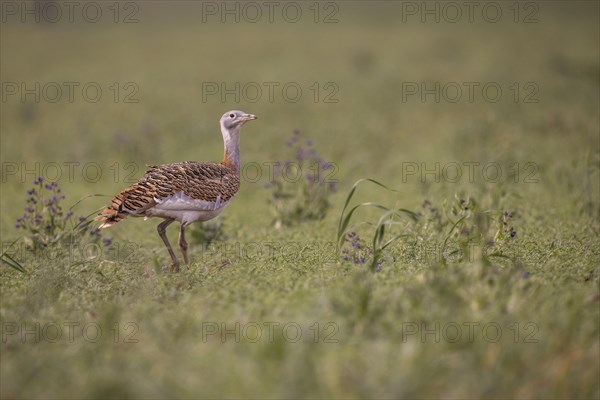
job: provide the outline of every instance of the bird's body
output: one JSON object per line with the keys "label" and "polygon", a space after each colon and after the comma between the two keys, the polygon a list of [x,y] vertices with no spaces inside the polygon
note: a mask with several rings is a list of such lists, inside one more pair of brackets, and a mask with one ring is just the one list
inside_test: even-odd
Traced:
{"label": "bird's body", "polygon": [[181,225],[179,243],[185,263],[188,262],[184,228],[195,221],[207,221],[219,215],[227,206],[239,190],[240,184],[239,131],[244,122],[257,118],[255,116],[238,111],[230,111],[221,117],[221,127],[225,148],[224,157],[222,163],[202,162],[185,162],[152,166],[138,182],[127,188],[115,196],[108,207],[102,211],[96,219],[102,221],[101,228],[109,227],[129,216],[150,218],[157,217],[165,219],[158,227],[158,231],[171,256],[175,270],[179,270],[179,263],[166,237],[165,228],[174,221],[179,221]]}
{"label": "bird's body", "polygon": [[114,197],[110,206],[103,211],[98,219],[103,221],[102,227],[108,227],[129,216],[140,217],[158,217],[176,220],[187,225],[197,221],[206,221],[215,217],[225,208],[240,188],[239,170],[218,163],[182,162],[151,167],[139,181]]}

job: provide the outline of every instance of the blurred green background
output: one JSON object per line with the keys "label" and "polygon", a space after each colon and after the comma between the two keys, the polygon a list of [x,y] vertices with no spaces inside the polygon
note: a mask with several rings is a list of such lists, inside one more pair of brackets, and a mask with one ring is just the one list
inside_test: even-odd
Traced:
{"label": "blurred green background", "polygon": [[[146,165],[189,160],[219,161],[223,151],[217,120],[227,110],[240,109],[260,117],[242,131],[242,163],[267,163],[290,158],[284,143],[296,128],[312,139],[322,158],[335,164],[338,190],[326,219],[274,230],[266,189],[266,167],[259,182],[243,181],[239,195],[222,216],[230,243],[333,241],[346,194],[356,180],[369,176],[400,190],[400,194],[371,188],[359,191],[356,201],[374,201],[418,211],[425,199],[440,207],[458,196],[475,198],[485,208],[514,211],[520,240],[537,243],[536,262],[501,264],[488,275],[477,262],[463,262],[449,269],[436,264],[396,263],[376,275],[359,266],[346,267],[310,258],[235,260],[224,269],[215,258],[206,263],[192,243],[192,265],[176,277],[155,267],[169,261],[155,230],[156,221],[127,220],[105,233],[117,241],[136,243],[136,263],[130,264],[100,260],[70,269],[63,260],[24,259],[27,276],[2,265],[2,398],[182,397],[533,398],[599,398],[598,266],[600,127],[599,3],[595,2],[478,2],[470,20],[467,8],[460,1],[461,18],[445,2],[277,2],[270,22],[265,2],[136,1],[120,3],[107,2],[77,3],[70,23],[66,3],[3,2],[0,40],[2,99],[0,116],[2,181],[0,221],[3,247],[22,236],[13,223],[21,215],[26,192],[38,173],[52,175],[52,162],[62,167],[58,181],[70,204],[92,193],[107,196],[86,198],[75,208],[81,215],[92,213],[130,183],[125,177],[140,178]],[[538,343],[515,341],[507,329],[500,343],[402,341],[403,322],[466,321],[536,323]],[[265,321],[298,322],[306,334],[299,343],[201,340],[203,322],[247,323]],[[52,321],[98,322],[104,329],[103,341],[52,342],[3,336],[8,323],[46,324]],[[497,183],[480,175],[455,182],[406,175],[407,162],[425,166],[498,162],[504,175]],[[438,84],[463,87],[462,99],[452,102],[453,92],[442,93],[438,103],[432,95],[406,94],[407,87]],[[305,339],[310,324],[335,322],[339,344]],[[134,321],[139,330],[135,344],[112,341],[110,326]],[[262,86],[262,95],[254,102],[254,92],[239,92],[239,98],[205,92],[212,85],[231,87]],[[480,89],[489,82],[503,89],[497,102],[487,100]],[[86,100],[82,87],[90,82],[103,90],[98,102]],[[71,102],[66,91],[53,103],[53,83],[63,88],[78,82]],[[280,89],[290,82],[303,91],[298,101],[291,101]],[[34,88],[37,81],[49,91],[22,97],[21,84]],[[468,100],[465,82],[476,82],[473,101]],[[277,82],[271,102],[265,82]],[[91,163],[100,167],[101,176],[83,168]],[[97,23],[87,22],[98,8],[102,14]],[[35,14],[21,14],[24,8],[40,11],[38,23]],[[255,24],[253,7],[263,12]],[[509,175],[516,164],[521,176]],[[534,183],[524,179],[533,170]],[[431,238],[446,233],[430,230]],[[365,221],[377,214],[365,212]]]}

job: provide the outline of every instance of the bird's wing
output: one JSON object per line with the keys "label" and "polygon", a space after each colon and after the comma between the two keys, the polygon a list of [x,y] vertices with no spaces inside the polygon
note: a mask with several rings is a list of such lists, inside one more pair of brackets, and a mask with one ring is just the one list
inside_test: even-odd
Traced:
{"label": "bird's wing", "polygon": [[240,180],[238,174],[230,168],[218,163],[194,162],[183,162],[156,166],[151,166],[138,184],[153,187],[153,198],[161,200],[180,192],[195,200],[201,200],[214,203],[219,197],[221,202],[229,201],[237,192],[240,186]]}

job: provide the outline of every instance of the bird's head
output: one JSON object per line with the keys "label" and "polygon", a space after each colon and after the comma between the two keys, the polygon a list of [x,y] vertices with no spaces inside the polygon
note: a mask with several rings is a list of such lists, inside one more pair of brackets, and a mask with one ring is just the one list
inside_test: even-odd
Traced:
{"label": "bird's head", "polygon": [[257,118],[254,114],[248,114],[238,110],[227,111],[221,118],[220,121],[221,127],[227,130],[231,130],[238,129],[248,121],[253,120]]}

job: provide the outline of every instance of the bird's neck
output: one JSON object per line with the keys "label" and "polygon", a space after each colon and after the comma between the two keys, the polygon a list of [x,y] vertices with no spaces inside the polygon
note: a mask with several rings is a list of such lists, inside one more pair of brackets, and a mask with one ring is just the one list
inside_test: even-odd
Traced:
{"label": "bird's neck", "polygon": [[240,139],[239,128],[229,130],[221,126],[224,144],[224,155],[223,159],[222,164],[230,168],[235,169],[239,174],[240,168]]}

